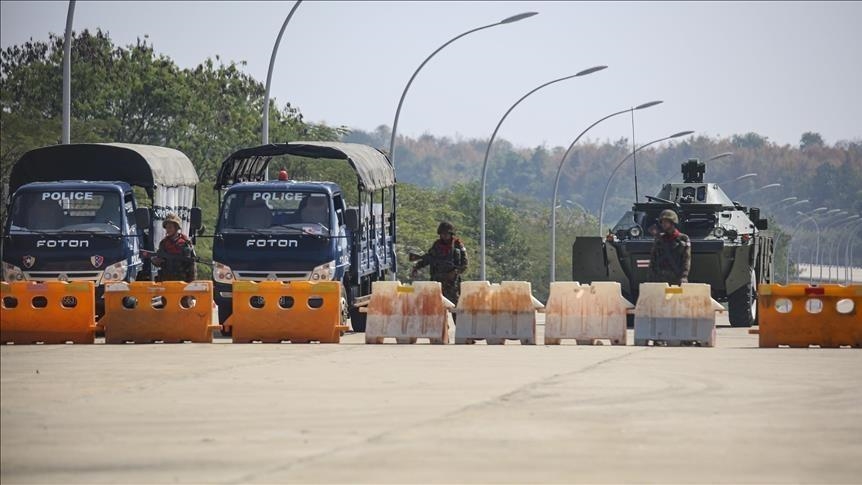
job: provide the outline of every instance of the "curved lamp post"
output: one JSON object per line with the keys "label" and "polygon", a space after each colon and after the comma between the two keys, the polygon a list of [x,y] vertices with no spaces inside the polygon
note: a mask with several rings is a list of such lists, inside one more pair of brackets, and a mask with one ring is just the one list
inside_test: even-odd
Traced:
{"label": "curved lamp post", "polygon": [[[829,258],[829,263],[830,263],[827,276],[828,282],[832,283],[831,267],[834,265],[836,268],[835,282],[837,283],[840,277],[840,271],[838,265],[840,262],[840,247],[841,237],[835,237],[831,250],[831,258]],[[830,227],[843,226],[847,226],[860,218],[860,215],[856,214],[847,216],[843,219],[830,224]]]}
{"label": "curved lamp post", "polygon": [[694,133],[693,131],[683,131],[672,135],[651,141],[641,146],[621,160],[611,173],[606,183],[604,190],[599,213],[599,237],[603,237],[602,231],[603,223],[603,218],[606,200],[610,185],[617,172],[628,159],[635,153],[653,144],[672,139],[688,135]]}
{"label": "curved lamp post", "polygon": [[482,166],[481,185],[480,214],[480,280],[486,280],[485,268],[486,256],[486,190],[487,168],[488,160],[492,144],[502,124],[509,114],[523,101],[529,96],[543,88],[555,83],[574,78],[583,76],[606,69],[608,67],[602,65],[583,70],[573,75],[559,78],[545,83],[535,88],[528,92],[516,101],[504,114],[496,126],[487,144]]}
{"label": "curved lamp post", "polygon": [[817,241],[815,254],[814,258],[810,258],[809,265],[809,283],[813,283],[813,262],[811,259],[817,260],[820,250],[820,227],[816,220],[813,216],[816,213],[821,211],[821,209],[828,210],[827,208],[823,207],[814,210],[811,214],[807,214],[797,211],[798,215],[806,219],[810,219],[814,223],[817,230]]}
{"label": "curved lamp post", "polygon": [[70,0],[67,15],[64,43],[63,64],[62,101],[62,134],[61,136],[62,144],[70,144],[71,98],[71,43],[73,19],[74,17],[75,0]]}
{"label": "curved lamp post", "polygon": [[724,185],[744,180],[750,178],[756,177],[759,174],[755,173],[747,173],[743,175],[742,175],[730,180],[726,180],[721,182],[717,182],[718,185]]}
{"label": "curved lamp post", "polygon": [[556,240],[556,210],[560,180],[563,166],[569,154],[579,140],[591,129],[600,123],[612,117],[627,113],[632,113],[636,110],[642,110],[663,103],[663,101],[657,100],[641,104],[637,106],[612,113],[594,122],[581,132],[572,142],[562,156],[556,173],[551,204],[551,243],[550,266],[550,281],[555,282],[555,262]]}
{"label": "curved lamp post", "polygon": [[862,228],[862,220],[859,220],[855,223],[850,224],[847,232],[848,240],[845,251],[845,258],[846,262],[845,273],[845,284],[853,283],[853,272],[854,268],[853,263],[853,247],[855,242],[855,238],[851,237],[854,232]]}
{"label": "curved lamp post", "polygon": [[407,93],[415,78],[422,69],[436,54],[449,45],[459,39],[472,33],[500,25],[510,24],[533,16],[538,14],[538,12],[527,12],[509,17],[498,22],[475,28],[462,33],[451,39],[439,47],[426,58],[413,73],[403,91],[398,104],[392,128],[389,150],[390,160],[394,168],[395,162],[395,157],[394,148],[399,117],[402,106]]}
{"label": "curved lamp post", "polygon": [[781,183],[770,183],[758,188],[749,191],[734,197],[738,199],[745,196],[764,190],[772,188],[776,188],[781,187]]}
{"label": "curved lamp post", "polygon": [[303,0],[297,0],[287,16],[280,30],[272,50],[267,76],[265,88],[264,102],[262,114],[262,144],[269,144],[269,108],[270,90],[273,70],[278,50],[282,37],[289,22],[297,9]]}

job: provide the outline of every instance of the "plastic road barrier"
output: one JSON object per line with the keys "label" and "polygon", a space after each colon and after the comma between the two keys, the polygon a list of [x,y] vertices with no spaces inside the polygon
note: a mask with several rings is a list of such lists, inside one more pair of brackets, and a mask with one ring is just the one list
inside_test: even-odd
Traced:
{"label": "plastic road barrier", "polygon": [[711,298],[711,287],[707,284],[684,283],[680,286],[669,286],[665,283],[642,283],[635,311],[635,324],[634,331],[635,345],[648,345],[650,341],[654,343],[664,343],[669,346],[698,343],[703,346],[711,347],[715,346],[715,312],[724,310],[721,304]]}
{"label": "plastic road barrier", "polygon": [[233,313],[224,324],[232,329],[232,338],[234,343],[248,343],[256,341],[267,343],[278,343],[284,341],[290,341],[294,343],[307,343],[313,341],[324,343],[339,343],[342,332],[347,331],[349,327],[342,322],[342,288],[340,282],[332,281],[313,283],[306,281],[297,281],[286,283],[275,281],[254,282],[248,281],[237,281],[232,284],[233,298]]}
{"label": "plastic road barrier", "polygon": [[195,343],[212,343],[212,330],[220,327],[212,324],[213,301],[211,281],[196,281],[189,283],[177,281],[156,283],[143,281],[128,283],[123,282],[108,284],[105,289],[105,315],[100,321],[104,328],[105,342],[109,344],[133,342],[138,343],[151,343],[155,342],[176,343],[188,341]]}
{"label": "plastic road barrier", "polygon": [[594,282],[590,285],[581,285],[577,282],[552,282],[546,310],[545,345],[559,345],[562,339],[575,339],[579,345],[588,345],[597,340],[608,340],[614,345],[627,345],[627,311],[635,306],[622,296],[620,282]]}
{"label": "plastic road barrier", "polygon": [[536,310],[545,306],[531,295],[531,283],[520,281],[505,281],[500,284],[491,284],[486,281],[470,281],[461,283],[461,295],[457,308],[455,344],[471,344],[478,340],[486,340],[487,344],[502,344],[507,340],[517,340],[526,345],[534,345],[536,340]]}
{"label": "plastic road barrier", "polygon": [[93,282],[64,282],[54,281],[41,283],[35,282],[17,282],[0,284],[2,296],[2,318],[0,318],[0,343],[30,344],[34,343],[57,344],[70,342],[94,344],[95,334],[95,288]]}
{"label": "plastic road barrier", "polygon": [[808,347],[812,345],[831,348],[843,346],[862,347],[862,285],[841,286],[836,285],[811,286],[804,284],[794,284],[786,286],[771,284],[762,284],[758,288],[759,334],[759,347],[776,347],[782,345],[793,347]]}
{"label": "plastic road barrier", "polygon": [[397,343],[415,343],[420,338],[427,338],[431,344],[445,344],[449,342],[448,325],[448,311],[456,306],[443,296],[440,282],[416,282],[412,285],[403,285],[396,281],[377,281],[372,284],[372,292],[370,301],[367,307],[367,323],[364,340],[368,344],[382,344],[385,338],[395,338]]}

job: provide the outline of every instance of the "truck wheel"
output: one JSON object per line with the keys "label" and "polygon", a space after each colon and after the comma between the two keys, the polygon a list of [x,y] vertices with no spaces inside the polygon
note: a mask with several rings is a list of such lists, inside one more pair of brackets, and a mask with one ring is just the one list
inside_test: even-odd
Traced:
{"label": "truck wheel", "polygon": [[754,292],[753,277],[750,282],[738,289],[730,295],[728,299],[729,319],[732,327],[751,327],[755,320],[756,304],[756,298]]}
{"label": "truck wheel", "polygon": [[367,314],[359,312],[359,309],[355,307],[351,307],[349,311],[350,316],[351,326],[354,332],[365,332],[366,326],[366,322]]}

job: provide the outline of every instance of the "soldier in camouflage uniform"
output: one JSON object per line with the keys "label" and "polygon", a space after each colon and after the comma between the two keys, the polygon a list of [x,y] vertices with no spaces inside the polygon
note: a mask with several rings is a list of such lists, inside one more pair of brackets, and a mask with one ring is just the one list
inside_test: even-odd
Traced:
{"label": "soldier in camouflage uniform", "polygon": [[437,230],[439,237],[432,245],[428,252],[422,256],[414,266],[411,273],[411,277],[415,278],[418,270],[430,264],[430,279],[441,283],[443,295],[453,303],[457,304],[460,294],[461,274],[467,269],[467,257],[466,250],[463,244],[455,235],[454,226],[448,222],[441,222]]}
{"label": "soldier in camouflage uniform", "polygon": [[190,282],[196,280],[196,256],[190,239],[185,235],[181,233],[181,221],[177,215],[170,213],[166,217],[163,223],[166,233],[159,245],[158,250],[152,257],[152,263],[160,268],[157,281],[183,281]]}
{"label": "soldier in camouflage uniform", "polygon": [[677,227],[679,220],[677,214],[671,210],[665,210],[660,214],[659,221],[662,230],[656,235],[652,249],[649,269],[650,273],[649,281],[656,282],[665,282],[676,286],[687,282],[690,269],[691,253],[691,243],[689,237],[685,234],[681,233]]}

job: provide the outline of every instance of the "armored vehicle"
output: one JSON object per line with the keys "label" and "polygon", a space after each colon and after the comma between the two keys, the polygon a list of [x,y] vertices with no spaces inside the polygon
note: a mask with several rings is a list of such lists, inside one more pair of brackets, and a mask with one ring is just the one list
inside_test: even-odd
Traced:
{"label": "armored vehicle", "polygon": [[618,281],[626,298],[633,302],[637,300],[640,283],[649,281],[649,265],[654,236],[659,227],[658,216],[664,209],[674,210],[679,217],[679,229],[691,238],[692,254],[689,282],[710,284],[713,298],[727,304],[731,326],[746,327],[756,323],[756,296],[757,283],[771,283],[774,245],[771,237],[764,232],[767,228],[767,220],[760,217],[760,209],[746,207],[731,200],[717,184],[703,181],[706,165],[697,159],[692,159],[682,164],[683,183],[666,183],[655,197],[647,196],[647,202],[638,202],[623,216],[606,237],[577,237],[573,245],[573,279],[582,283],[596,281]]}

